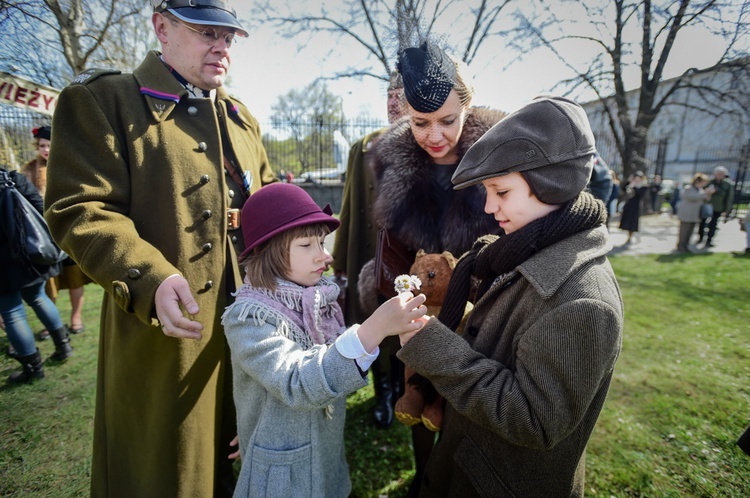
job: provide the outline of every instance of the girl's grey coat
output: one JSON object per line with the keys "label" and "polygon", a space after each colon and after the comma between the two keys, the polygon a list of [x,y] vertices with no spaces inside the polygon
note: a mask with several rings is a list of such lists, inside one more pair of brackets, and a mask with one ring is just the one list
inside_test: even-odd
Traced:
{"label": "girl's grey coat", "polygon": [[606,255],[608,248],[606,227],[599,227],[570,237],[539,252],[494,286],[478,301],[461,337],[434,319],[397,353],[400,359],[430,380],[448,402],[441,436],[431,456],[422,487],[422,496],[500,497],[559,496],[583,496],[586,445],[603,405],[621,346],[623,307],[619,288]]}
{"label": "girl's grey coat", "polygon": [[346,395],[368,384],[353,360],[343,357],[334,346],[317,345],[305,351],[298,343],[285,337],[285,325],[269,315],[259,319],[248,307],[253,305],[246,300],[239,300],[228,308],[222,320],[231,351],[234,397],[237,410],[237,420],[242,466],[234,497],[347,497],[351,490],[348,467],[344,452],[344,432]]}

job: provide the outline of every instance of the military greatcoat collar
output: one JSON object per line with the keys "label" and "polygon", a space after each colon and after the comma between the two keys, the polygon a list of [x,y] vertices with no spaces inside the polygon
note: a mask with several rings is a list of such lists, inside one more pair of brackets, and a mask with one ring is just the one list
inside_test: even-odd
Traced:
{"label": "military greatcoat collar", "polygon": [[[174,76],[160,58],[160,53],[156,51],[150,51],[142,63],[132,72],[139,86],[141,95],[149,108],[156,122],[160,123],[166,120],[181,101],[189,98],[189,93],[186,89]],[[224,88],[220,86],[215,93],[217,101],[225,102],[228,115],[250,127],[252,123],[241,113],[237,101],[231,98]]]}

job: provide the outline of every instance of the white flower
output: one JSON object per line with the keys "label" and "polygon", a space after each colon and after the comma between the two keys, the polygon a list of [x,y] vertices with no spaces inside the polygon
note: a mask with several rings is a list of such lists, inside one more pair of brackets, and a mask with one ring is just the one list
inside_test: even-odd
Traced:
{"label": "white flower", "polygon": [[415,275],[408,275],[404,274],[400,275],[394,279],[394,288],[397,293],[408,292],[412,292],[416,291],[420,289],[422,284],[421,280]]}

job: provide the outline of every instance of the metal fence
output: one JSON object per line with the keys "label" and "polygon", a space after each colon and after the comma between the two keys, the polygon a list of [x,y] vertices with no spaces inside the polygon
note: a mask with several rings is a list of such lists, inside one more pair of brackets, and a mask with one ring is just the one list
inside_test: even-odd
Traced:
{"label": "metal fence", "polygon": [[42,114],[6,105],[0,105],[0,164],[11,169],[16,169],[35,156],[32,132],[33,128],[45,125],[50,125],[51,117]]}
{"label": "metal fence", "polygon": [[320,183],[343,182],[350,147],[353,143],[368,134],[387,125],[383,121],[367,119],[355,119],[335,122],[326,120],[293,122],[276,120],[261,125],[263,140],[272,167],[279,173],[291,173],[296,180]]}
{"label": "metal fence", "polygon": [[[665,178],[665,186],[671,188],[687,181],[697,173],[704,173],[713,179],[713,171],[718,166],[725,166],[729,172],[729,177],[735,184],[733,215],[738,216],[743,215],[750,200],[750,173],[747,166],[750,161],[750,142],[727,147],[705,148],[698,150],[693,158],[685,159],[667,159],[667,152],[670,139],[648,141],[643,169],[644,173],[648,179],[652,179],[655,174]],[[596,136],[597,151],[607,163],[621,178],[623,170],[619,153],[611,137],[605,136]]]}
{"label": "metal fence", "polygon": [[[372,119],[354,119],[338,122],[321,120],[292,122],[275,120],[269,123],[262,123],[263,140],[272,168],[278,172],[290,173],[299,181],[310,181],[328,183],[342,182],[350,146],[362,137],[388,124],[381,121]],[[51,119],[41,114],[6,105],[0,105],[0,162],[12,169],[17,168],[35,156],[31,130],[36,127],[51,124]]]}
{"label": "metal fence", "polygon": [[[277,172],[291,173],[297,182],[310,182],[335,185],[343,183],[349,147],[362,137],[388,124],[372,119],[354,119],[334,122],[325,120],[292,122],[277,120],[261,124],[263,140],[272,168]],[[720,165],[727,167],[731,178],[735,183],[735,210],[740,206],[743,211],[750,200],[750,174],[747,169],[750,156],[750,142],[730,147],[700,149],[691,160],[666,162],[665,155],[669,141],[665,139],[648,143],[643,172],[650,178],[657,173],[666,178],[665,172],[681,171],[684,178],[699,172],[707,173],[710,177],[714,168]],[[50,118],[41,114],[5,105],[0,105],[0,163],[11,168],[16,168],[34,157],[33,141],[31,131],[35,127],[50,124]],[[596,137],[598,152],[611,168],[620,175],[623,169],[616,146],[608,137]]]}

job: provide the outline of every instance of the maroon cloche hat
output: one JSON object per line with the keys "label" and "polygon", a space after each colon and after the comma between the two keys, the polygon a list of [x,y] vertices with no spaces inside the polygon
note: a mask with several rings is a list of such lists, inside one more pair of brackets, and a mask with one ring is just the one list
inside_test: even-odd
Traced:
{"label": "maroon cloche hat", "polygon": [[326,223],[333,232],[340,225],[340,221],[332,216],[332,210],[328,204],[322,210],[304,189],[294,184],[282,183],[274,183],[263,187],[249,197],[243,207],[241,213],[241,223],[246,248],[240,256],[240,260],[246,258],[254,248],[277,234],[294,227],[318,223]]}

